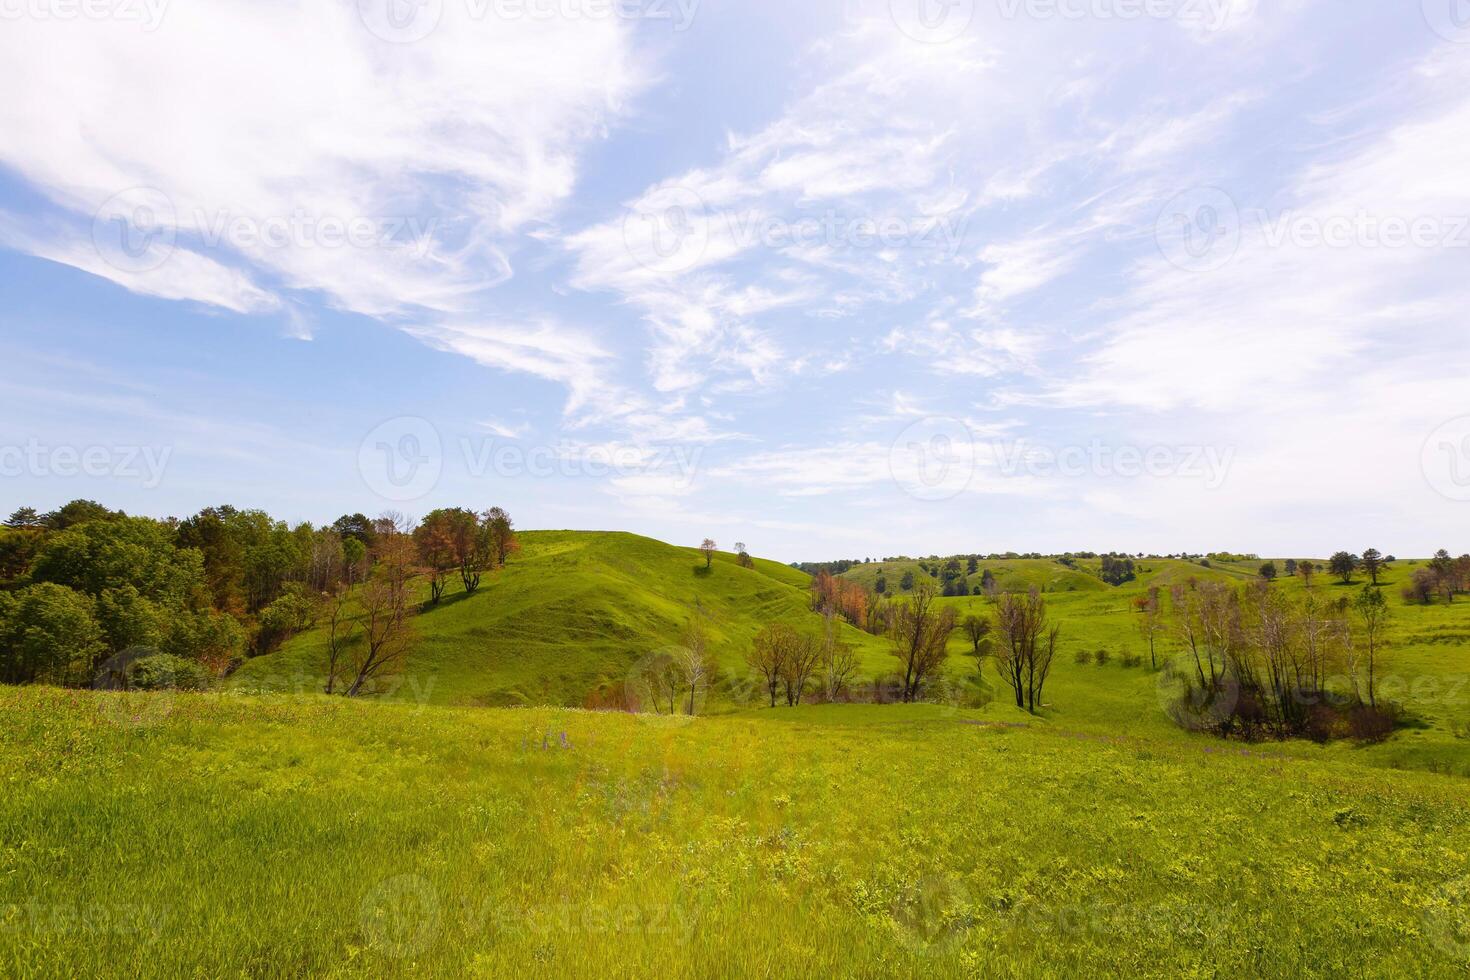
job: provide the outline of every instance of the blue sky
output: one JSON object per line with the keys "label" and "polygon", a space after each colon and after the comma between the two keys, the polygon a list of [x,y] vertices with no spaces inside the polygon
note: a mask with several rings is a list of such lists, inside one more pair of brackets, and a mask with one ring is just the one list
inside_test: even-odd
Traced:
{"label": "blue sky", "polygon": [[1470,3],[1279,0],[837,0],[796,5],[758,0],[363,0],[350,2],[107,0],[81,11],[61,0],[0,3],[0,378],[0,508],[50,507],[79,495],[159,517],[225,501],[317,523],[344,512],[505,505],[524,527],[619,528],[689,544],[708,536],[783,560],[1005,550],[1253,551],[1288,556],[1376,546],[1403,555],[1470,546]]}

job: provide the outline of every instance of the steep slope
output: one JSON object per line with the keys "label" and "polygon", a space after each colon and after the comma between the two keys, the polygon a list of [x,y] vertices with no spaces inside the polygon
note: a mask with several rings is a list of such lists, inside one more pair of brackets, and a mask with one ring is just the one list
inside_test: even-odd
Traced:
{"label": "steep slope", "polygon": [[[716,679],[717,700],[726,700],[748,675],[742,660],[753,636],[768,622],[782,621],[813,631],[820,621],[809,611],[806,575],[786,566],[757,559],[753,569],[742,568],[733,555],[719,554],[708,571],[699,552],[626,533],[546,531],[521,534],[522,552],[469,596],[453,585],[442,603],[416,617],[417,636],[401,674],[382,693],[395,699],[470,705],[555,704],[581,706],[594,691],[619,691],[639,659],[678,642],[697,606],[705,618],[714,656],[721,669]],[[310,689],[325,672],[325,634],[319,629],[295,638],[281,652],[246,663],[231,681],[242,690]],[[886,648],[881,641],[846,627],[844,637],[856,647],[868,673],[883,668]]]}

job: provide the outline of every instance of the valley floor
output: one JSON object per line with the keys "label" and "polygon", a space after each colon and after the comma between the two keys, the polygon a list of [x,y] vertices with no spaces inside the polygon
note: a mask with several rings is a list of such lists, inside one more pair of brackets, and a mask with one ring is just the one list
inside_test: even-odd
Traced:
{"label": "valley floor", "polygon": [[1470,964],[1470,793],[1461,778],[1235,750],[1208,752],[1191,740],[1092,736],[927,706],[829,706],[688,720],[554,709],[460,709],[283,696],[102,694],[37,688],[0,690],[0,976],[1093,976],[1464,976]]}

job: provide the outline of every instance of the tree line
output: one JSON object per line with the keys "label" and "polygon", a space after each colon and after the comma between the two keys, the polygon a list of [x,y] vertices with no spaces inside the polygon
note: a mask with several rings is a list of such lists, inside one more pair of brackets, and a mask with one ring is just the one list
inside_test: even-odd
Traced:
{"label": "tree line", "polygon": [[475,592],[485,574],[505,564],[518,549],[510,516],[497,507],[478,513],[459,508],[432,511],[419,523],[392,512],[372,520],[361,514],[344,515],[328,525],[288,524],[258,510],[213,506],[185,519],[137,517],[80,499],[47,514],[20,507],[0,526],[0,682],[147,687],[202,687],[252,657],[270,654],[295,635],[322,625],[329,668],[324,690],[356,695],[400,661],[412,638],[411,619],[421,606],[425,583],[430,605],[442,599],[448,576],[457,575],[467,594]]}

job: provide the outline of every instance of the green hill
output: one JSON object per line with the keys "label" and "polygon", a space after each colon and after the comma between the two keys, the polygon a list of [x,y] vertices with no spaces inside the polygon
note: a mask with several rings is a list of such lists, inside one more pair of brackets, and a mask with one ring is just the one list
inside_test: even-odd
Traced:
{"label": "green hill", "polygon": [[[1067,592],[1101,590],[1110,587],[1086,569],[1069,568],[1056,561],[1045,559],[1007,559],[978,561],[976,572],[967,572],[967,562],[960,558],[961,575],[966,579],[970,593],[980,585],[984,572],[989,571],[994,576],[998,586],[1005,591],[1024,591],[1034,588],[1047,592]],[[944,565],[949,558],[935,560],[925,559],[873,562],[855,566],[841,576],[873,590],[880,578],[885,580],[887,593],[891,595],[905,594],[901,587],[904,574],[912,572],[916,583],[928,579],[936,583],[942,582]]]}
{"label": "green hill", "polygon": [[[746,677],[742,659],[754,635],[768,622],[783,622],[816,631],[820,620],[809,610],[808,575],[781,564],[756,558],[753,569],[741,568],[734,555],[718,554],[708,571],[699,552],[627,533],[542,531],[521,534],[522,553],[486,580],[474,595],[464,595],[455,579],[443,602],[416,617],[417,638],[400,675],[391,686],[390,698],[448,704],[492,706],[542,704],[582,706],[594,691],[620,688],[639,659],[678,642],[697,606],[705,619],[719,671],[717,697]],[[325,673],[324,633],[318,628],[295,638],[276,654],[247,662],[230,680],[238,690],[311,690]],[[855,646],[868,673],[882,669],[887,647],[881,640],[844,626],[844,638]]]}

